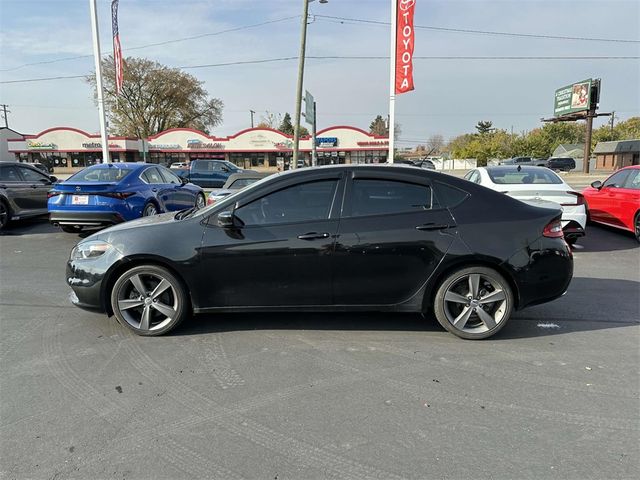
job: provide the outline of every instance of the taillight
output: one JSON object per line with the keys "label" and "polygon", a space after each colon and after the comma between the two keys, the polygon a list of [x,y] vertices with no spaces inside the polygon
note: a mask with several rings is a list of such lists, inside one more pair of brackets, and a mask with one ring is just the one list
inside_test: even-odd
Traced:
{"label": "taillight", "polygon": [[580,193],[572,191],[565,192],[569,195],[575,196],[576,198],[576,203],[563,203],[560,205],[565,206],[575,206],[584,205],[585,201],[584,196]]}
{"label": "taillight", "polygon": [[60,192],[48,192],[47,195],[48,198],[51,198],[57,196],[61,194]]}
{"label": "taillight", "polygon": [[134,192],[109,192],[107,193],[98,193],[97,195],[109,197],[114,198],[121,200],[124,200],[129,197],[134,195],[136,193]]}
{"label": "taillight", "polygon": [[551,238],[561,238],[565,235],[563,235],[562,225],[560,220],[556,219],[547,224],[543,230],[542,234],[546,237]]}

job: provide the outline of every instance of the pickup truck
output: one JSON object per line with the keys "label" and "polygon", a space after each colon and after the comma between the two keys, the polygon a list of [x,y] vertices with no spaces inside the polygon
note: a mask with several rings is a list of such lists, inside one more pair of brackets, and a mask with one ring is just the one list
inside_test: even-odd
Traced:
{"label": "pickup truck", "polygon": [[546,161],[545,159],[529,157],[516,157],[504,160],[498,163],[501,165],[515,165],[542,166],[546,166]]}
{"label": "pickup truck", "polygon": [[181,169],[175,172],[182,178],[186,179],[190,182],[204,188],[219,188],[223,186],[231,174],[248,172],[248,170],[241,169],[231,162],[220,160],[199,159],[191,161],[187,168]]}

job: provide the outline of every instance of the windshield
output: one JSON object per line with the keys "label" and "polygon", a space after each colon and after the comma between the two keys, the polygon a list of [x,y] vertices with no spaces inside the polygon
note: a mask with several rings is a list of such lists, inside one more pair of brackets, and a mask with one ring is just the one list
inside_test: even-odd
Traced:
{"label": "windshield", "polygon": [[514,167],[515,168],[487,169],[491,181],[496,184],[562,184],[563,182],[555,173],[548,169],[544,168],[527,169]]}
{"label": "windshield", "polygon": [[75,174],[68,179],[68,181],[83,182],[118,182],[122,180],[134,170],[129,168],[110,165],[105,165],[103,166],[89,167]]}

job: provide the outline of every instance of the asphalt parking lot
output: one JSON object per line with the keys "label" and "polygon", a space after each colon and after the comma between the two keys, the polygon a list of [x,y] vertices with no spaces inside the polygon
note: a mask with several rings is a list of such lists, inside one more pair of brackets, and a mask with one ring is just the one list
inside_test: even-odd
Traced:
{"label": "asphalt parking lot", "polygon": [[575,276],[567,295],[555,302],[518,312],[507,327],[489,341],[463,341],[445,332],[434,319],[404,314],[222,314],[192,318],[167,337],[138,338],[107,317],[82,311],[68,304],[64,268],[70,248],[80,239],[36,219],[14,225],[0,236],[0,429],[2,478],[142,478],[302,479],[329,478],[571,479],[640,478],[640,257],[640,249],[632,235],[592,226],[575,251]]}

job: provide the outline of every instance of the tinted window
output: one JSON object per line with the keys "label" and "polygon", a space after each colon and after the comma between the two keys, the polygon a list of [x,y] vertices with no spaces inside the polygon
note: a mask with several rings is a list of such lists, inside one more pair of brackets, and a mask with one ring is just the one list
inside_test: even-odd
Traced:
{"label": "tinted window", "polygon": [[27,167],[20,166],[20,171],[25,181],[30,182],[40,182],[43,180],[49,181],[48,177],[39,172]]}
{"label": "tinted window", "polygon": [[159,168],[161,174],[167,184],[180,184],[182,183],[177,175],[174,174],[166,168],[162,167],[163,168]]}
{"label": "tinted window", "polygon": [[164,184],[165,182],[164,178],[161,175],[157,168],[153,167],[154,168],[149,168],[142,173],[142,178],[149,184]]}
{"label": "tinted window", "polygon": [[18,182],[22,181],[22,180],[19,174],[16,166],[2,166],[0,169],[0,181],[9,182]]}
{"label": "tinted window", "polygon": [[620,188],[624,185],[627,178],[631,170],[623,170],[614,174],[605,181],[603,187],[615,187]]}
{"label": "tinted window", "polygon": [[547,169],[541,168],[532,168],[526,169],[524,168],[519,171],[515,168],[506,168],[502,169],[486,169],[492,182],[496,184],[561,184],[562,180],[553,172]]}
{"label": "tinted window", "polygon": [[439,182],[435,182],[434,187],[435,192],[434,201],[434,207],[447,208],[451,208],[456,206],[463,202],[469,195],[468,193],[455,187]]}
{"label": "tinted window", "polygon": [[624,188],[627,188],[636,190],[640,190],[640,169],[634,169],[629,171],[631,172],[629,175],[625,183]]}
{"label": "tinted window", "polygon": [[428,186],[399,181],[386,180],[354,179],[351,196],[351,216],[377,215],[427,210],[431,208],[432,196],[431,188]]}
{"label": "tinted window", "polygon": [[196,160],[191,162],[193,163],[191,168],[195,171],[200,172],[205,172],[209,171],[220,170],[220,167],[216,168],[217,162],[208,161],[204,160]]}
{"label": "tinted window", "polygon": [[327,219],[329,215],[338,180],[322,180],[293,186],[271,193],[236,210],[234,215],[246,225],[261,225],[311,221]]}
{"label": "tinted window", "polygon": [[80,171],[68,179],[78,182],[119,182],[132,172],[132,170],[127,168],[122,168],[114,166],[102,166],[95,168],[88,168]]}

